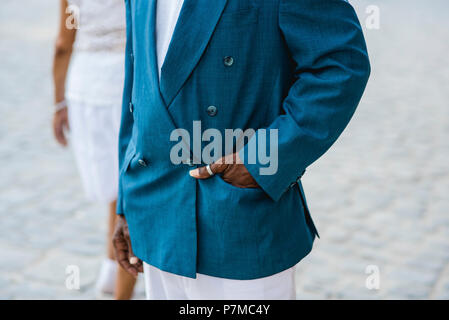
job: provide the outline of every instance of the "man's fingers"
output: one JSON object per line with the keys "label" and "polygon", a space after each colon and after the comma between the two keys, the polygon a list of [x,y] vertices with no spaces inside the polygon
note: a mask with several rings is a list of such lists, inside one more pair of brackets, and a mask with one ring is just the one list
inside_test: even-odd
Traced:
{"label": "man's fingers", "polygon": [[130,264],[127,258],[128,257],[123,258],[125,259],[117,260],[121,267],[134,277],[137,278],[138,276],[138,270],[135,266]]}
{"label": "man's fingers", "polygon": [[140,261],[135,265],[136,270],[140,273],[143,273],[144,272],[143,268],[143,264],[142,260],[138,260]]}
{"label": "man's fingers", "polygon": [[132,248],[131,242],[129,238],[127,238],[128,248],[128,255],[129,261],[131,265],[135,266],[139,263],[140,259],[137,258],[134,254]]}
{"label": "man's fingers", "polygon": [[143,272],[142,262],[135,256],[132,250],[128,227],[126,221],[124,217],[120,216],[117,222],[113,237],[113,245],[115,249],[115,253],[117,261],[122,268],[130,274],[137,278],[139,272]]}
{"label": "man's fingers", "polygon": [[135,255],[132,251],[131,243],[127,234],[127,228],[123,226],[119,226],[116,230],[112,241],[114,245],[115,251],[115,255],[120,266],[130,274],[137,278],[140,269],[141,269],[138,263],[135,265],[131,264],[130,257]]}
{"label": "man's fingers", "polygon": [[122,232],[121,232],[115,236],[113,240],[115,251],[117,261],[122,268],[135,277],[137,277],[138,273],[141,268],[138,263],[134,265],[130,263],[130,245],[128,241],[124,237]]}
{"label": "man's fingers", "polygon": [[138,259],[140,258],[135,257],[137,261],[135,264],[132,264],[131,262],[132,267],[136,270],[137,273],[143,273],[143,264],[142,260]]}
{"label": "man's fingers", "polygon": [[[195,178],[198,179],[207,179],[211,177],[212,176],[208,170],[207,171],[207,166],[204,166],[190,171],[190,175]],[[220,159],[216,162],[211,164],[210,166],[210,170],[211,170],[213,174],[216,174],[224,172],[228,165],[224,160],[224,158],[223,158],[221,159]]]}
{"label": "man's fingers", "polygon": [[137,276],[139,272],[143,272],[142,261],[137,257],[135,255],[132,248],[131,240],[129,234],[128,225],[126,224],[123,228],[124,241],[126,242],[127,250],[127,257],[129,264],[130,268],[134,269],[130,273],[136,277],[138,277]]}
{"label": "man's fingers", "polygon": [[210,166],[211,171],[215,174],[219,174],[224,172],[225,170],[229,165],[229,164],[224,161],[224,158],[223,158],[218,161],[214,163],[213,162]]}
{"label": "man's fingers", "polygon": [[190,171],[190,175],[195,178],[198,179],[207,179],[211,177],[210,173],[207,171],[206,167],[201,167]]}
{"label": "man's fingers", "polygon": [[129,259],[128,245],[127,245],[126,241],[125,241],[121,239],[119,240],[115,239],[114,242],[116,257],[117,261],[122,268],[135,277],[137,277],[137,270],[130,264]]}

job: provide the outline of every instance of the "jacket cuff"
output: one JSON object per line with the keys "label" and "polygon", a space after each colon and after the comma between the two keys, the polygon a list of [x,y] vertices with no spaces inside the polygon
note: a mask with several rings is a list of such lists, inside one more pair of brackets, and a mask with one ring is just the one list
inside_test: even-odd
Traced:
{"label": "jacket cuff", "polygon": [[[271,163],[262,164],[258,156],[260,153],[258,150],[258,143],[257,143],[259,131],[256,132],[256,133],[249,141],[239,152],[239,156],[243,161],[246,168],[251,175],[266,194],[275,202],[279,201],[284,193],[294,186],[300,180],[306,169],[301,170],[302,173],[298,175],[297,170],[290,167],[281,161],[281,155],[274,152],[275,156]],[[267,145],[266,150],[261,150],[262,154],[266,154],[271,155],[270,144],[267,139],[261,139],[268,142],[265,144]]]}

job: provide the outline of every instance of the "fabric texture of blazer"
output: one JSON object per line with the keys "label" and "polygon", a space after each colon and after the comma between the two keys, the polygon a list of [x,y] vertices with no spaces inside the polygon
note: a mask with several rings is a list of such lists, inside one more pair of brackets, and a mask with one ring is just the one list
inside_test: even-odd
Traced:
{"label": "fabric texture of blazer", "polygon": [[[370,72],[370,67],[363,33],[354,9],[345,0],[185,0],[161,73],[159,82],[155,41],[156,0],[126,0],[127,31],[126,72],[121,130],[119,143],[120,177],[117,213],[125,215],[129,227],[134,253],[142,260],[165,271],[195,279],[197,273],[224,278],[248,280],[272,275],[295,265],[310,252],[317,232],[309,212],[300,179],[306,168],[327,151],[347,126],[363,94]],[[260,129],[278,129],[278,171],[272,175],[261,175],[262,163],[244,163],[261,188],[255,189],[241,189],[228,184],[218,175],[206,180],[196,180],[188,175],[193,167],[189,159],[180,164],[171,163],[170,153],[176,142],[169,140],[174,129],[184,128],[193,136],[193,121],[201,121],[202,129],[258,129],[252,139],[260,139]],[[242,156],[254,151],[246,147],[239,151]]]}

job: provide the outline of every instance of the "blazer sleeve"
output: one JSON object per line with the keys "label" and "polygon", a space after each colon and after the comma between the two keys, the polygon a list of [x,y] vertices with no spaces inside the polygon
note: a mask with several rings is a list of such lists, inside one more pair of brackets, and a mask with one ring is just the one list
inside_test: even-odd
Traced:
{"label": "blazer sleeve", "polygon": [[129,0],[125,1],[126,9],[126,29],[127,27],[126,36],[125,63],[125,79],[122,103],[122,112],[120,129],[118,146],[119,164],[119,173],[118,190],[117,207],[116,212],[121,215],[124,214],[122,192],[123,188],[122,183],[122,174],[125,168],[123,168],[125,160],[125,155],[132,135],[133,119],[131,112],[129,110],[129,105],[132,101],[133,75],[134,66],[133,59],[132,25],[130,2]]}
{"label": "blazer sleeve", "polygon": [[[340,135],[350,120],[362,96],[370,74],[370,66],[364,36],[356,14],[351,5],[346,0],[280,0],[279,9],[279,26],[295,66],[295,76],[294,81],[282,105],[283,111],[267,129],[278,129],[278,161],[277,172],[271,175],[261,174],[261,168],[266,167],[260,163],[248,164],[245,160],[245,166],[261,187],[274,201],[278,201],[291,184],[299,179],[305,169],[327,151]],[[240,152],[240,156],[248,155],[248,146],[261,138],[259,129],[248,143]]]}

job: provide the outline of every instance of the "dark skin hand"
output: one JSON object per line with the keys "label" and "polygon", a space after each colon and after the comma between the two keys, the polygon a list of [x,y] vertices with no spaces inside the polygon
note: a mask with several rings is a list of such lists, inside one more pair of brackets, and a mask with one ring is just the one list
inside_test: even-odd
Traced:
{"label": "dark skin hand", "polygon": [[[214,174],[221,174],[221,178],[226,182],[234,186],[242,188],[258,188],[260,187],[248,171],[239,157],[238,153],[233,153],[218,160],[214,163],[209,166]],[[206,179],[211,178],[211,176],[205,167],[200,167],[189,172],[191,176],[197,179]]]}
{"label": "dark skin hand", "polygon": [[124,216],[120,215],[117,220],[116,226],[113,237],[113,246],[114,244],[116,258],[121,267],[136,278],[137,278],[138,274],[143,272],[143,265],[142,261],[135,256],[132,250],[127,221]]}

